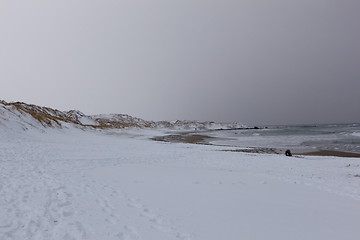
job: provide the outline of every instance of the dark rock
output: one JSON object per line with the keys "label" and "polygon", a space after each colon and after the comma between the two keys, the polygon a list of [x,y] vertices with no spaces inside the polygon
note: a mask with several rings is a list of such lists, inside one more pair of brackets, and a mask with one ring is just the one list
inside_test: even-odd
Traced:
{"label": "dark rock", "polygon": [[285,152],[285,155],[288,156],[292,156],[292,154],[290,150],[288,148]]}

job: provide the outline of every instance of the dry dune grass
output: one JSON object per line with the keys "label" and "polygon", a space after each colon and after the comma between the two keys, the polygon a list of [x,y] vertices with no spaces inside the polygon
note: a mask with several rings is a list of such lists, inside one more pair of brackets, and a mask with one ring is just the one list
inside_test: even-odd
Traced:
{"label": "dry dune grass", "polygon": [[[78,126],[83,127],[89,127],[93,128],[106,129],[115,128],[119,129],[131,127],[151,127],[153,123],[145,121],[141,119],[128,116],[127,117],[126,121],[119,118],[114,120],[110,120],[105,118],[90,118],[94,120],[95,124],[83,124],[79,121],[77,116],[80,112],[75,110],[71,110],[67,112],[63,112],[58,110],[46,107],[42,107],[35,105],[31,104],[27,104],[23,102],[14,102],[8,103],[0,99],[0,103],[11,108],[13,112],[18,112],[24,116],[28,114],[33,118],[39,122],[45,127],[62,127],[62,123],[72,123]],[[141,124],[138,123],[141,122]]]}
{"label": "dry dune grass", "polygon": [[26,104],[22,102],[17,102],[13,103],[11,103],[7,104],[10,105],[18,110],[22,114],[26,113],[30,115],[35,119],[40,122],[43,126],[54,127],[54,125],[56,125],[60,127],[61,125],[60,121],[64,121],[67,122],[67,120],[50,114],[46,112],[46,108],[43,109],[35,105],[32,105]]}

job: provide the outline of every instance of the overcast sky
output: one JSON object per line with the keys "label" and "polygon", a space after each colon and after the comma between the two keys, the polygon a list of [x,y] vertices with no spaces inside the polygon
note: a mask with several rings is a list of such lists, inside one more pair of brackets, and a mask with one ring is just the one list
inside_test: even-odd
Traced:
{"label": "overcast sky", "polygon": [[196,120],[237,121],[249,124],[282,124],[360,122],[360,0],[352,0],[178,0],[155,1],[151,0],[76,0],[42,1],[0,0],[0,99],[8,101],[22,101],[64,110],[77,109],[87,114],[106,113],[124,113],[150,120],[170,120],[181,119]]}

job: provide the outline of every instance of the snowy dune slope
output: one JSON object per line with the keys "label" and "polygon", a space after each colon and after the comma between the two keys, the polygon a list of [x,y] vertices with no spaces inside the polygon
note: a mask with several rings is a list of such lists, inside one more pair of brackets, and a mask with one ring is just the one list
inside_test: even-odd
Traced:
{"label": "snowy dune slope", "polygon": [[163,239],[235,240],[243,239],[360,239],[360,176],[360,159],[328,157],[289,158],[277,155],[264,155],[222,151],[224,147],[155,142],[147,138],[160,134],[158,130],[131,129],[127,130],[92,130],[84,131],[70,126],[66,129],[49,129],[26,131],[10,129],[10,122],[0,125],[0,239],[103,239],[142,240]]}
{"label": "snowy dune slope", "polygon": [[4,101],[0,100],[0,125],[4,125],[11,124],[11,128],[19,128],[25,130],[31,129],[56,128],[66,128],[70,126],[85,129],[113,129],[136,128],[163,128],[179,130],[193,130],[218,129],[222,128],[226,129],[233,128],[240,128],[245,126],[239,123],[222,123],[193,121],[172,121],[174,122],[164,121],[157,122],[151,121],[147,121],[140,118],[134,117],[124,114],[112,114],[86,115],[78,110],[62,111],[50,108],[19,102],[8,103]]}

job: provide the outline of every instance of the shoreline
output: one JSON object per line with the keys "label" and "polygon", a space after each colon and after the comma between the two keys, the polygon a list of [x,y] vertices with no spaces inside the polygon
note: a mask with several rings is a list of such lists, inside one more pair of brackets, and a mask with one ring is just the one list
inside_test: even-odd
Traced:
{"label": "shoreline", "polygon": [[[209,142],[209,140],[218,140],[223,138],[214,137],[202,134],[194,134],[194,132],[182,132],[182,133],[166,135],[164,136],[160,136],[152,137],[151,140],[164,142],[175,143],[184,143],[195,144],[232,147],[227,145],[219,145]],[[305,156],[327,156],[349,158],[360,158],[360,153],[347,152],[332,150],[324,150],[318,149],[320,150],[298,152],[294,151],[293,154],[294,157]],[[223,151],[236,152],[253,153],[268,154],[272,154],[283,155],[286,150],[278,148],[256,147],[250,147],[246,149],[223,150]]]}

